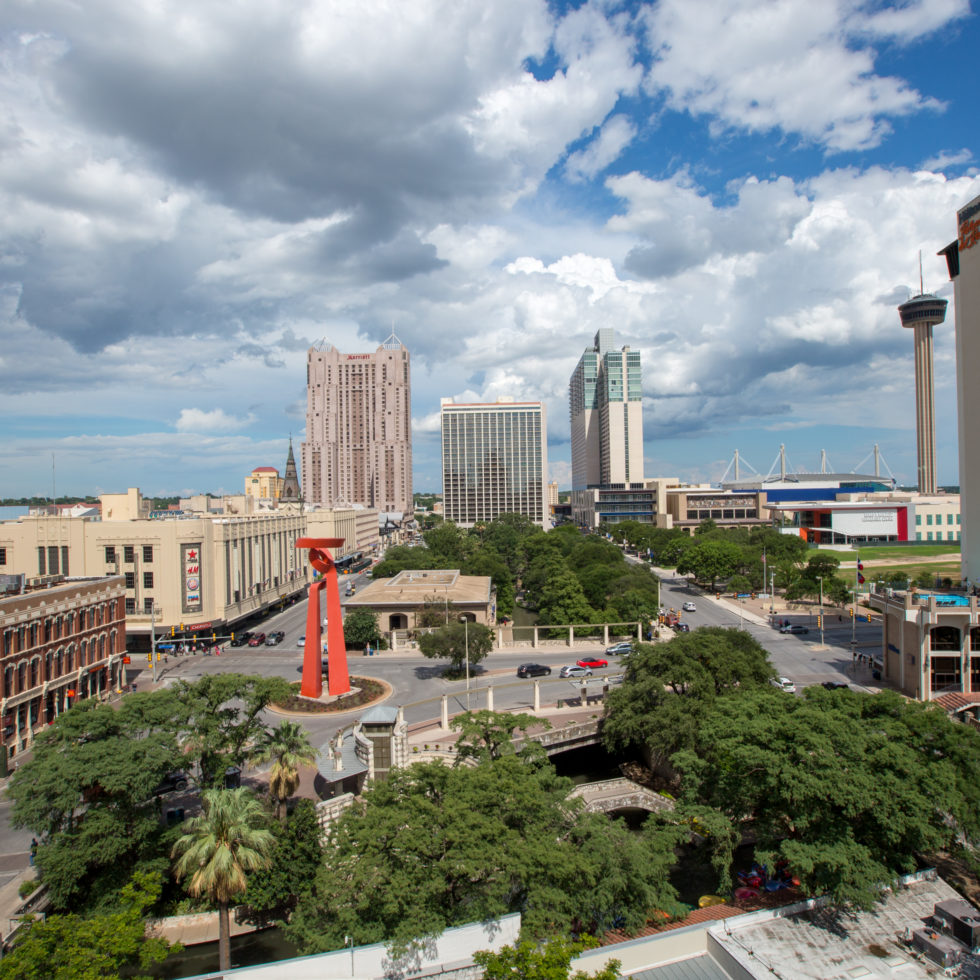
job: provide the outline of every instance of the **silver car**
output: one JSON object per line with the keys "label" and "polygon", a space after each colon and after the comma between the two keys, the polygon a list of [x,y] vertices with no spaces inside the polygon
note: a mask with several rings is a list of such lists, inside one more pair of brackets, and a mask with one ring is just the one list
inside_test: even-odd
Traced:
{"label": "silver car", "polygon": [[560,670],[560,677],[564,678],[573,677],[592,676],[593,672],[591,668],[584,667],[577,665],[565,665]]}

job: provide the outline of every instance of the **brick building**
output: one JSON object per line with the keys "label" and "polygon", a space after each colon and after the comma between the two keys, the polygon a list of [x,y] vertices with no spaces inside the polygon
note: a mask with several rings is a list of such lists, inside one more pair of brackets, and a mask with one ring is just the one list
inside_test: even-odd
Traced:
{"label": "brick building", "polygon": [[118,689],[125,681],[126,621],[124,576],[74,579],[52,576],[55,581],[0,598],[0,646],[0,720],[3,726],[0,741],[0,771],[6,768],[7,759],[29,748],[36,734],[80,698],[99,696]]}

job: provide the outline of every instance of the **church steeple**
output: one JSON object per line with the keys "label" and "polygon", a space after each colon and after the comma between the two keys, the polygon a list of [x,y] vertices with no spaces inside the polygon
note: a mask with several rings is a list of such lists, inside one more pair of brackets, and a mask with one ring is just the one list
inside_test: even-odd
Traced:
{"label": "church steeple", "polygon": [[291,438],[290,436],[288,456],[285,469],[283,486],[280,499],[283,501],[299,501],[300,497],[300,490]]}

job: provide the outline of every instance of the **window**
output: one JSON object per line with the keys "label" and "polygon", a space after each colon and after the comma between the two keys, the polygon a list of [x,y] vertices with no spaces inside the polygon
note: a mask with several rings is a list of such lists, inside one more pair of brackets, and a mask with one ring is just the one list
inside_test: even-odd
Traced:
{"label": "window", "polygon": [[[125,585],[126,589],[135,589],[135,572],[125,572]],[[931,532],[930,537],[931,539]]]}
{"label": "window", "polygon": [[934,540],[934,537],[933,532],[929,531],[931,532],[927,532],[927,540],[930,541]]}
{"label": "window", "polygon": [[153,545],[144,545],[142,548],[142,557],[144,562],[148,563],[152,563],[153,559]]}
{"label": "window", "polygon": [[143,572],[143,587],[146,589],[153,589],[153,572]]}
{"label": "window", "polygon": [[6,547],[0,547],[0,566],[5,566],[7,562],[6,553]]}
{"label": "window", "polygon": [[44,622],[44,642],[47,643],[51,642],[53,633],[53,623],[51,619],[46,619]]}
{"label": "window", "polygon": [[143,607],[143,613],[150,616],[153,612],[154,601],[152,597],[144,598]]}
{"label": "window", "polygon": [[135,614],[136,610],[136,603],[134,598],[127,598],[125,601],[125,609],[127,614]]}
{"label": "window", "polygon": [[117,560],[116,554],[116,550],[114,546],[105,546],[105,562],[108,564],[115,564]]}
{"label": "window", "polygon": [[65,576],[69,576],[69,551],[68,546],[61,546],[61,571]]}
{"label": "window", "polygon": [[954,516],[951,512],[947,516],[947,524],[951,525],[952,524],[954,523]]}
{"label": "window", "polygon": [[916,540],[919,541],[923,540],[922,533],[921,531],[917,532],[916,533]]}
{"label": "window", "polygon": [[126,545],[124,548],[124,562],[131,564],[135,561],[134,546]]}
{"label": "window", "polygon": [[41,577],[47,574],[46,555],[46,549],[42,546],[38,546],[37,550],[38,554],[38,573]]}
{"label": "window", "polygon": [[48,546],[48,561],[49,573],[53,575],[59,574],[59,548],[56,546]]}
{"label": "window", "polygon": [[927,525],[933,525],[933,516],[930,512],[928,515],[927,513]]}

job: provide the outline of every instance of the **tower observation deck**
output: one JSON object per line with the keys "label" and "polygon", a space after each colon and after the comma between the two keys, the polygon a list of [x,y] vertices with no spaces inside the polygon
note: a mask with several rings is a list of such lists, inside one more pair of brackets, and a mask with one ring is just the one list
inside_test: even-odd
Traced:
{"label": "tower observation deck", "polygon": [[947,301],[930,294],[920,294],[898,307],[902,326],[914,329],[916,422],[917,428],[917,482],[920,493],[933,494],[937,493],[935,439],[933,345],[932,327],[945,321]]}

